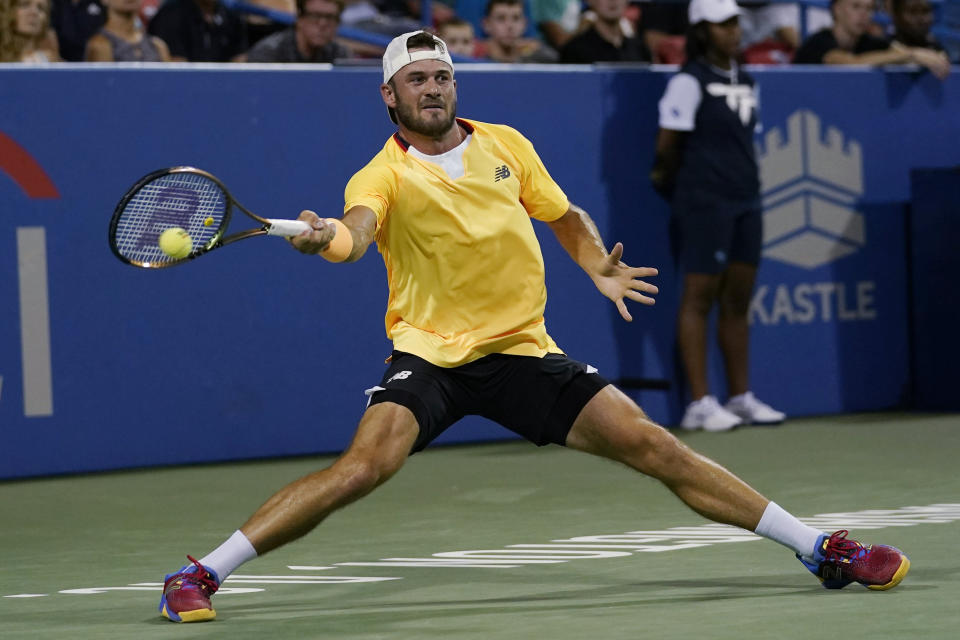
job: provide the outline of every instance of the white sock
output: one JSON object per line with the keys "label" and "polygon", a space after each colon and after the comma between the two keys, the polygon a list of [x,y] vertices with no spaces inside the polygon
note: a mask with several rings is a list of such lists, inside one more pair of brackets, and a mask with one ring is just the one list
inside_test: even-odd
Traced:
{"label": "white sock", "polygon": [[773,502],[770,502],[766,508],[762,517],[756,528],[755,533],[790,548],[802,556],[807,557],[812,556],[818,539],[824,532],[804,524]]}
{"label": "white sock", "polygon": [[257,556],[257,552],[247,537],[238,529],[233,535],[217,548],[199,560],[201,564],[215,572],[221,583],[241,565]]}

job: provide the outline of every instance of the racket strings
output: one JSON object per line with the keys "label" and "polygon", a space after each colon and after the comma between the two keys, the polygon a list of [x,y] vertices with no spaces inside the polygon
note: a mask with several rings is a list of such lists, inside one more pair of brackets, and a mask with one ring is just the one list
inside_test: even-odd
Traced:
{"label": "racket strings", "polygon": [[215,237],[222,225],[227,209],[227,198],[219,185],[207,177],[195,173],[182,172],[163,175],[145,184],[129,199],[117,220],[114,233],[114,244],[120,254],[129,260],[146,263],[167,263],[176,261],[159,250],[158,240],[163,231],[173,227],[184,228],[191,237],[194,249],[207,246]]}

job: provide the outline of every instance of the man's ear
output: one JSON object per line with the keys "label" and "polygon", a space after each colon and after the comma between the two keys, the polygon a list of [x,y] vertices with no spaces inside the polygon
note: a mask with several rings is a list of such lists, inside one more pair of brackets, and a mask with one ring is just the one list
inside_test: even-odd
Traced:
{"label": "man's ear", "polygon": [[392,108],[396,108],[396,98],[392,88],[389,84],[383,83],[380,87],[381,95],[384,102],[387,107]]}

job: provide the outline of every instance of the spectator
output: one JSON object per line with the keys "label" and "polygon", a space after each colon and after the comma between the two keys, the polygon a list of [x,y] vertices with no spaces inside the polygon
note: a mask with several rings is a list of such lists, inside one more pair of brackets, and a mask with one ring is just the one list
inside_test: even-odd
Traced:
{"label": "spectator", "polygon": [[338,59],[353,58],[352,51],[335,40],[341,14],[344,6],[342,0],[296,0],[297,17],[294,25],[282,31],[266,37],[254,46],[246,55],[247,62],[280,63],[331,63]]}
{"label": "spectator", "polygon": [[488,37],[485,43],[485,57],[494,62],[505,63],[552,63],[558,60],[557,52],[535,39],[523,37],[527,27],[527,20],[524,10],[523,0],[489,0],[483,22],[484,31]]}
{"label": "spectator", "polygon": [[172,60],[196,62],[224,62],[241,59],[244,52],[248,49],[246,23],[242,15],[226,8],[217,0],[166,0],[150,22],[148,31],[166,42],[169,47]]}
{"label": "spectator", "polygon": [[440,24],[437,30],[437,34],[445,43],[450,53],[454,55],[469,58],[475,58],[477,44],[473,25],[462,19],[454,17]]}
{"label": "spectator", "polygon": [[642,2],[638,29],[641,39],[650,53],[653,62],[666,64],[683,63],[685,36],[688,27],[688,16],[687,7],[678,2],[654,2]]}
{"label": "spectator", "polygon": [[755,44],[767,41],[773,41],[779,43],[792,52],[798,48],[800,41],[798,32],[799,18],[799,5],[782,2],[739,2],[743,13],[740,18],[742,34],[742,47],[745,49]]}
{"label": "spectator", "polygon": [[[418,1],[385,3],[383,7],[373,0],[346,0],[344,9],[341,15],[341,21],[346,26],[392,37],[409,30],[420,28],[420,9]],[[451,10],[437,1],[430,5],[434,12],[434,17],[439,22],[455,16]],[[371,47],[368,54],[379,56],[382,52],[383,46]],[[408,12],[414,13],[418,18],[411,17]]]}
{"label": "spectator", "polygon": [[530,0],[531,17],[543,41],[548,45],[558,51],[577,33],[581,24],[581,0]]}
{"label": "spectator", "polygon": [[143,0],[105,0],[107,12],[107,21],[103,28],[88,40],[85,59],[92,62],[170,62],[170,53],[168,47],[160,38],[146,34],[138,17]]}
{"label": "spectator", "polygon": [[867,33],[872,20],[873,8],[872,0],[831,0],[831,9],[834,20],[834,27],[821,30],[808,38],[796,53],[794,64],[814,64],[877,65],[915,63],[924,66],[941,79],[946,77],[950,72],[949,62],[943,54],[924,47],[906,46],[896,42],[890,43]]}
{"label": "spectator", "polygon": [[50,9],[49,0],[4,0],[0,6],[0,62],[46,63],[60,60],[56,50],[56,40],[49,28]]}
{"label": "spectator", "polygon": [[[679,266],[683,274],[683,290],[677,320],[677,340],[692,402],[688,405],[680,427],[724,432],[742,423],[777,423],[785,419],[784,414],[757,400],[749,389],[748,362],[749,327],[748,312],[762,247],[762,212],[759,175],[754,146],[754,132],[758,124],[756,87],[753,78],[738,67],[741,10],[734,0],[691,0],[689,7],[690,28],[686,38],[687,62],[669,82],[659,106],[659,130],[651,179],[657,191],[671,199],[673,231]],[[709,391],[707,369],[707,334],[709,313],[716,304],[718,308],[717,326],[719,343],[726,367],[729,401],[723,407]]]}
{"label": "spectator", "polygon": [[944,52],[944,48],[932,35],[931,30],[934,20],[933,9],[929,0],[890,0],[890,14],[894,27],[892,42],[905,47],[920,47]]}
{"label": "spectator", "polygon": [[649,53],[639,39],[624,32],[622,20],[627,4],[627,0],[589,0],[588,4],[596,16],[587,28],[569,40],[560,51],[560,62],[565,63],[583,64],[603,62],[650,61]]}
{"label": "spectator", "polygon": [[[248,43],[251,48],[263,39],[273,34],[287,29],[289,25],[273,20],[271,17],[247,13],[245,17],[247,25],[247,33]],[[285,14],[297,14],[296,0],[244,0],[249,4],[262,9]]]}
{"label": "spectator", "polygon": [[91,36],[99,31],[106,22],[106,11],[101,0],[52,0],[50,22],[57,35],[60,56],[66,61],[83,61],[87,42]]}

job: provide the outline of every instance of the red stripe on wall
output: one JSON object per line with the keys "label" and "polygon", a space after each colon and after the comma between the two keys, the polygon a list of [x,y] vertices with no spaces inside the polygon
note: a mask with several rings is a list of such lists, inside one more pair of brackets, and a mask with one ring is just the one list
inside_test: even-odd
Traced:
{"label": "red stripe on wall", "polygon": [[59,198],[60,194],[50,178],[29,152],[5,134],[0,131],[0,170],[8,174],[30,198]]}

